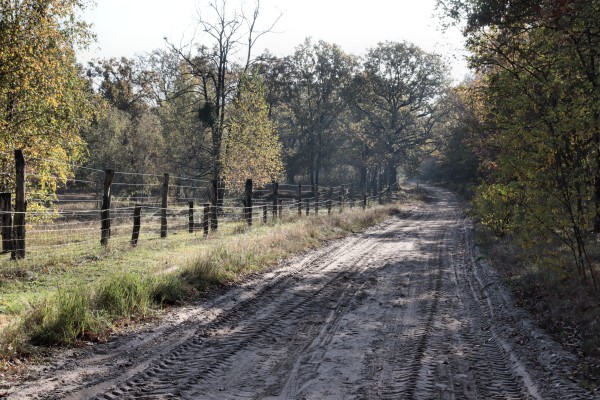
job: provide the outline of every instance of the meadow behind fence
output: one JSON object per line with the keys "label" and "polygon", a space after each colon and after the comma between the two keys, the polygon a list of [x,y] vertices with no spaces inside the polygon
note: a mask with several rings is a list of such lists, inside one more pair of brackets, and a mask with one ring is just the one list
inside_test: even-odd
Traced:
{"label": "meadow behind fence", "polygon": [[[49,259],[59,254],[86,257],[92,257],[106,248],[128,247],[178,234],[178,240],[199,240],[216,230],[246,231],[239,227],[265,224],[285,218],[339,212],[345,208],[366,207],[370,201],[391,199],[393,193],[388,189],[369,194],[352,183],[332,187],[288,184],[275,182],[255,188],[251,179],[227,182],[170,175],[94,169],[83,165],[69,164],[72,176],[63,180],[55,196],[48,197],[47,193],[36,193],[31,184],[36,178],[36,172],[27,170],[27,154],[18,149],[15,153],[15,172],[3,172],[2,182],[14,182],[14,193],[5,191],[0,194],[0,220],[2,224],[2,260],[32,258]],[[65,163],[53,160],[41,160],[47,163]]]}

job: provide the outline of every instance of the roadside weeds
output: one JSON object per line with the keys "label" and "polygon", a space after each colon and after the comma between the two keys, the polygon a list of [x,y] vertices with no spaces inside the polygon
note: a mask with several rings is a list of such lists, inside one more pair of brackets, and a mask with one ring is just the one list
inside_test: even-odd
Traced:
{"label": "roadside weeds", "polygon": [[156,317],[163,308],[191,301],[198,298],[212,288],[237,282],[249,274],[269,269],[281,260],[309,249],[316,248],[326,241],[340,238],[374,225],[399,212],[399,207],[392,205],[371,207],[365,211],[359,208],[309,218],[289,217],[280,223],[274,223],[249,229],[242,225],[233,230],[235,234],[218,234],[210,239],[210,246],[187,249],[193,254],[185,264],[171,268],[167,265],[163,272],[145,273],[135,270],[129,271],[119,268],[97,281],[76,280],[74,284],[62,285],[33,302],[18,312],[2,330],[0,340],[0,376],[18,373],[24,361],[38,358],[47,354],[50,347],[63,346],[79,346],[92,342],[103,342],[122,329]]}

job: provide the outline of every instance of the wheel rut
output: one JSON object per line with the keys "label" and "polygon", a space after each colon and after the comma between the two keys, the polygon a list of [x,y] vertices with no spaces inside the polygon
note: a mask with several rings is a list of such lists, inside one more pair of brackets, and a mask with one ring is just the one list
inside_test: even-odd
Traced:
{"label": "wheel rut", "polygon": [[[199,304],[174,312],[166,322],[157,328],[78,355],[76,366],[69,357],[50,365],[37,381],[17,387],[9,398],[92,399],[254,399],[258,398],[313,399],[582,399],[595,398],[567,378],[576,365],[576,359],[539,330],[524,311],[517,309],[494,271],[480,259],[471,237],[471,222],[464,215],[462,203],[451,192],[429,187],[431,200],[366,231],[283,263],[280,267]],[[524,336],[536,339],[524,342],[517,339]]]}

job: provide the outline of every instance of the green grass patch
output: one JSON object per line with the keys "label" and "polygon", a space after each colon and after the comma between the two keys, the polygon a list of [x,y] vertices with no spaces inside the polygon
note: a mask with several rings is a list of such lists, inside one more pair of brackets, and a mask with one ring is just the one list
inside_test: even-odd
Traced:
{"label": "green grass patch", "polygon": [[28,355],[36,351],[36,346],[72,345],[82,341],[104,340],[125,321],[134,322],[152,316],[165,305],[172,305],[195,299],[211,287],[239,281],[247,275],[273,267],[281,260],[305,250],[320,246],[323,241],[340,238],[348,234],[379,223],[399,210],[393,206],[377,206],[364,211],[360,208],[347,209],[342,214],[338,211],[308,218],[290,215],[280,221],[246,227],[244,223],[221,224],[218,231],[205,238],[200,233],[192,234],[186,233],[170,234],[167,239],[146,239],[133,248],[125,241],[114,241],[105,249],[96,249],[83,255],[69,251],[68,245],[54,257],[28,259],[16,262],[2,260],[0,267],[0,328],[0,360]]}
{"label": "green grass patch", "polygon": [[31,310],[25,317],[23,324],[24,332],[30,332],[30,339],[32,344],[45,345],[65,344],[72,343],[80,336],[97,333],[101,325],[100,320],[95,318],[92,298],[87,290],[81,287],[73,288],[60,288],[54,296],[45,299],[38,304],[33,306]]}
{"label": "green grass patch", "polygon": [[141,274],[128,272],[116,275],[101,283],[95,294],[95,307],[100,310],[104,310],[109,313],[111,317],[128,317],[132,315],[140,315],[145,316],[148,312],[151,306],[152,300],[150,294],[153,286],[152,277],[142,276]]}

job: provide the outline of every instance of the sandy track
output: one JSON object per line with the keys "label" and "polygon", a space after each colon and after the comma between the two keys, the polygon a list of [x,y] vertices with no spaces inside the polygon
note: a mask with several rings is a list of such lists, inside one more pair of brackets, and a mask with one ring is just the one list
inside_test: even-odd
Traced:
{"label": "sandy track", "polygon": [[65,356],[41,373],[39,379],[15,389],[10,398],[39,398],[158,399],[179,398],[238,399],[242,398],[337,399],[581,399],[594,398],[569,379],[577,360],[539,330],[524,312],[516,308],[493,270],[479,259],[471,240],[471,226],[454,194],[431,188],[433,202],[415,208],[376,227],[290,261],[270,273],[264,274],[211,300],[173,313],[168,321],[152,331],[127,337],[80,354]]}

